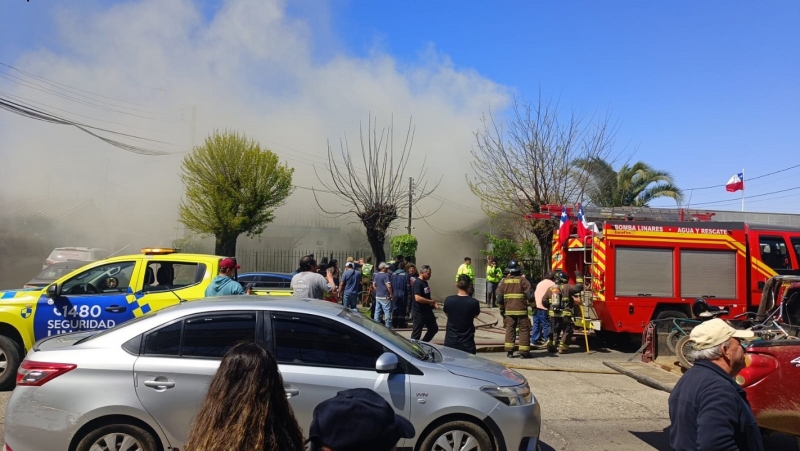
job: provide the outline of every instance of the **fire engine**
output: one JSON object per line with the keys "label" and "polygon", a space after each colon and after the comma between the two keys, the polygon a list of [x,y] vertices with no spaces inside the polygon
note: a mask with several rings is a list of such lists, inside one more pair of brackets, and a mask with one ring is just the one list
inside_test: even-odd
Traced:
{"label": "fire engine", "polygon": [[651,208],[587,208],[581,219],[593,219],[598,232],[578,235],[579,209],[557,205],[544,205],[539,213],[528,215],[527,219],[557,219],[565,209],[572,226],[568,237],[560,237],[557,229],[553,239],[551,267],[565,271],[573,282],[581,276],[584,280],[584,325],[598,331],[641,334],[648,321],[673,317],[692,317],[691,306],[695,299],[702,297],[711,305],[730,308],[729,318],[747,311],[757,311],[765,283],[773,275],[800,274],[800,227],[758,225],[744,222],[713,222],[714,213]]}

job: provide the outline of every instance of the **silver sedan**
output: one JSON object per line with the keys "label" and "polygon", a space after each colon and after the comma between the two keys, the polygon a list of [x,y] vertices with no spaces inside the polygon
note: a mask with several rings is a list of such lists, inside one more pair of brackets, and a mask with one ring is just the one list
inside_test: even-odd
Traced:
{"label": "silver sedan", "polygon": [[345,388],[368,387],[381,394],[402,415],[412,421],[418,436],[398,442],[398,449],[428,451],[449,449],[491,451],[539,449],[540,407],[523,376],[496,363],[455,350],[407,340],[379,324],[330,302],[281,298],[252,300],[236,297],[183,303],[139,318],[103,332],[83,332],[51,337],[37,343],[21,364],[15,390],[6,408],[6,451],[93,451],[97,450],[142,451],[182,449],[194,417],[224,353],[237,342],[257,341],[266,345],[277,358],[287,394],[302,429],[308,431],[314,406]]}

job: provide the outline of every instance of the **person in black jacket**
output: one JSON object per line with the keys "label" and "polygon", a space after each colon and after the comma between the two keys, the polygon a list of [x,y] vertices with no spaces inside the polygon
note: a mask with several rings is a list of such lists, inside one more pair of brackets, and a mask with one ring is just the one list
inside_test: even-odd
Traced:
{"label": "person in black jacket", "polygon": [[693,340],[695,364],[681,377],[669,397],[669,413],[671,424],[669,436],[671,448],[675,450],[737,450],[760,451],[764,449],[761,434],[743,389],[734,381],[734,376],[745,367],[744,350],[739,339],[754,337],[754,332],[747,330],[737,330],[721,319],[717,318],[700,324],[691,331],[690,336]]}

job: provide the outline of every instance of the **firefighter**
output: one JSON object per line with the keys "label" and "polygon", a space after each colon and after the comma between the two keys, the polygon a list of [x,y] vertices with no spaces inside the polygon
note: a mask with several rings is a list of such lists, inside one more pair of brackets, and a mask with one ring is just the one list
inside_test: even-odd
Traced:
{"label": "firefighter", "polygon": [[529,301],[534,297],[531,285],[522,275],[518,260],[510,260],[508,267],[509,275],[500,282],[496,294],[498,306],[504,316],[505,338],[504,346],[508,357],[513,357],[516,329],[519,328],[519,350],[521,358],[530,358],[531,323],[528,314]]}
{"label": "firefighter", "polygon": [[548,310],[548,314],[550,322],[550,334],[546,345],[548,352],[556,352],[556,345],[559,354],[564,354],[568,353],[568,344],[572,336],[573,330],[573,325],[572,318],[575,305],[581,303],[576,297],[583,289],[583,284],[581,283],[574,285],[569,284],[569,278],[565,272],[559,270],[555,272],[555,283],[544,296],[542,303]]}

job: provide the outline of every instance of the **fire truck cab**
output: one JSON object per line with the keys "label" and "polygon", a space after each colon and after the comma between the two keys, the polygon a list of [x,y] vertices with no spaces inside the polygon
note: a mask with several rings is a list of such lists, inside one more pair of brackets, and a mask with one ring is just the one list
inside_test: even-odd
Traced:
{"label": "fire truck cab", "polygon": [[744,312],[757,310],[765,283],[773,275],[800,274],[800,228],[749,224],[745,222],[612,220],[596,222],[598,233],[579,236],[575,226],[567,239],[559,239],[558,232],[553,236],[552,267],[567,272],[573,280],[578,272],[584,276],[586,291],[584,295],[585,315],[595,330],[640,334],[649,320],[673,317],[692,317],[691,305],[696,298],[705,298],[709,305],[729,308],[729,318]]}

